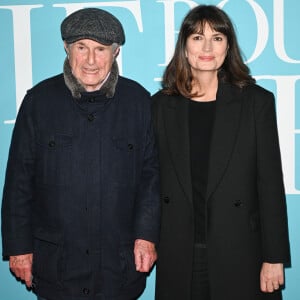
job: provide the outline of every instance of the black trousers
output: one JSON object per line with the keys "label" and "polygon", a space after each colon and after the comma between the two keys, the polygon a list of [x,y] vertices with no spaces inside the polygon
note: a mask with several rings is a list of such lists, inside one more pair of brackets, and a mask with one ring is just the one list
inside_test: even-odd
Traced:
{"label": "black trousers", "polygon": [[194,258],[192,278],[192,284],[191,295],[192,295],[191,299],[194,300],[210,300],[209,280],[208,276],[207,253],[207,249],[205,244],[195,244],[194,247]]}

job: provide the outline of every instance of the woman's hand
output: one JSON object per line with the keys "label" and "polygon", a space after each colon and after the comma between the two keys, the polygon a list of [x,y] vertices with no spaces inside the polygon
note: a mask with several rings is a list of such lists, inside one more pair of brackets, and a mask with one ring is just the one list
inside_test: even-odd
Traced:
{"label": "woman's hand", "polygon": [[260,286],[262,291],[264,292],[271,293],[280,288],[280,286],[284,284],[284,276],[283,265],[282,263],[278,263],[274,264],[264,262],[262,265],[260,276]]}

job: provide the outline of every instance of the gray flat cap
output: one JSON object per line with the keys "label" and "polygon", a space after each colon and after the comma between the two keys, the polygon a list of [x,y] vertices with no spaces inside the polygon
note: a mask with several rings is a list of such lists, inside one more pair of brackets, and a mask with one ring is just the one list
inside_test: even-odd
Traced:
{"label": "gray flat cap", "polygon": [[81,39],[91,39],[105,45],[111,45],[112,43],[116,43],[122,46],[125,42],[125,36],[124,31],[122,25],[118,19],[114,16],[108,12],[100,9],[94,8],[84,8],[73,13],[64,19],[61,25],[61,33],[62,39],[68,43],[72,43]]}

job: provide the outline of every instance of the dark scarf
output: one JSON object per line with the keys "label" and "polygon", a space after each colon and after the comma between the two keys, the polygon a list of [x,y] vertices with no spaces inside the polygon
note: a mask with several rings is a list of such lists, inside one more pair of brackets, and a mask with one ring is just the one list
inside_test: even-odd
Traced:
{"label": "dark scarf", "polygon": [[[68,58],[65,59],[63,70],[64,78],[64,80],[66,85],[71,92],[73,97],[77,99],[81,98],[81,94],[82,92],[86,92],[85,88],[82,86],[74,76],[71,69]],[[115,61],[114,60],[111,70],[110,74],[106,81],[102,86],[100,89],[106,96],[108,98],[112,98],[114,95],[119,73],[118,68],[117,62]]]}

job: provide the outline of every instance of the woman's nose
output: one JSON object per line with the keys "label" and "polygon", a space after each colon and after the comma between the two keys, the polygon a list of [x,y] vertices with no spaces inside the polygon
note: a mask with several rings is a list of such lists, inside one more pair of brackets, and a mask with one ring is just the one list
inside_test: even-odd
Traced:
{"label": "woman's nose", "polygon": [[203,51],[211,51],[212,47],[212,44],[210,40],[204,40],[203,47]]}

